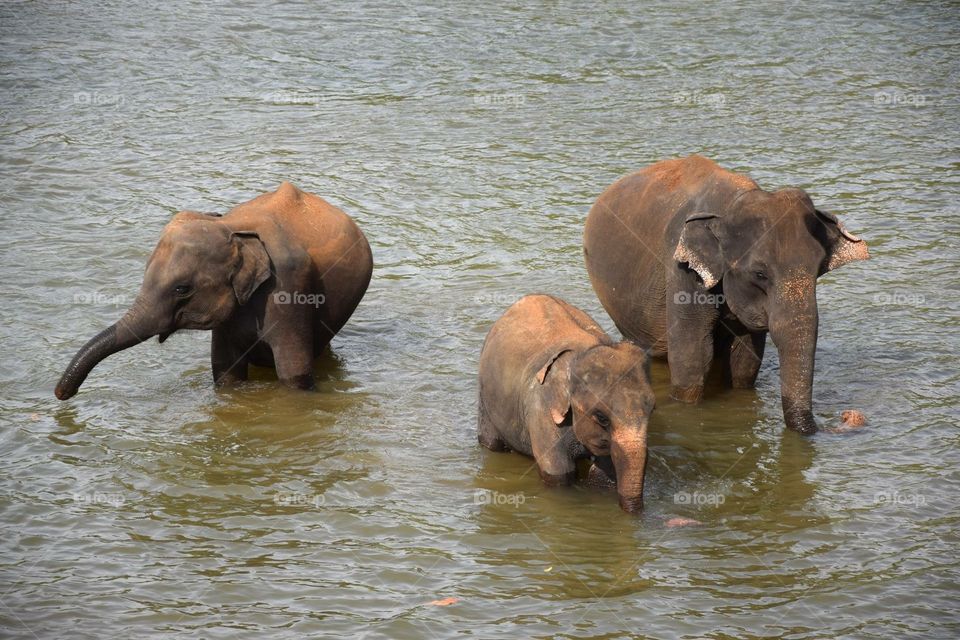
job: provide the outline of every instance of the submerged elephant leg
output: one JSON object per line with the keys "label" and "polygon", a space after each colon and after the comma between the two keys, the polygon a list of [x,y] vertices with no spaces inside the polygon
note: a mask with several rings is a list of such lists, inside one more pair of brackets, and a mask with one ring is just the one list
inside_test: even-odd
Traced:
{"label": "submerged elephant leg", "polygon": [[677,322],[672,325],[668,331],[668,361],[671,378],[671,398],[686,403],[698,403],[702,400],[705,379],[713,359],[713,346],[712,327],[703,327],[700,323]]}
{"label": "submerged elephant leg", "polygon": [[533,417],[528,425],[533,456],[538,466],[540,476],[545,483],[550,486],[570,485],[576,480],[576,465],[568,450],[567,445],[562,436],[565,432],[554,424],[548,413]]}
{"label": "submerged elephant leg", "polygon": [[725,362],[724,373],[727,383],[734,388],[743,389],[754,388],[756,380],[762,361],[766,339],[766,332],[759,332],[730,336],[730,342],[725,355]]}
{"label": "submerged elephant leg", "polygon": [[225,327],[217,327],[212,330],[211,349],[211,361],[213,377],[216,385],[221,386],[230,386],[246,380],[248,375],[249,349],[242,349],[238,348],[229,329]]}
{"label": "submerged elephant leg", "polygon": [[268,342],[273,352],[275,367],[279,380],[287,386],[297,389],[306,390],[315,390],[315,382],[313,368],[315,359],[313,355],[313,336],[308,331],[307,335],[296,333],[292,335],[273,336]]}
{"label": "submerged elephant leg", "polygon": [[478,412],[478,440],[481,445],[490,450],[498,452],[508,450],[508,447],[487,415],[481,399]]}

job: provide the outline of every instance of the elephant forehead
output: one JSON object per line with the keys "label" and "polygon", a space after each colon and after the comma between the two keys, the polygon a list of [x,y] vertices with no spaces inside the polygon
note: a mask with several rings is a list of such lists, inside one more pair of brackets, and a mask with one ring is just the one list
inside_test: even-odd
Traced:
{"label": "elephant forehead", "polygon": [[158,250],[172,259],[182,259],[193,255],[211,258],[218,257],[222,258],[233,254],[229,232],[212,223],[196,221],[188,224],[178,224],[167,229],[158,245]]}
{"label": "elephant forehead", "polygon": [[643,360],[633,359],[616,353],[595,354],[585,362],[581,359],[571,373],[592,397],[601,399],[611,407],[618,406],[629,407],[636,403],[644,404],[645,400],[644,395],[649,389]]}

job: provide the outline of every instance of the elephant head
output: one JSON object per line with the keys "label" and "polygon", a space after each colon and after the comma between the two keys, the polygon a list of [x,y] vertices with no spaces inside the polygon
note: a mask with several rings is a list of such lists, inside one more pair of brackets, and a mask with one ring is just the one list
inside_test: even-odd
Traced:
{"label": "elephant head", "polygon": [[75,395],[88,374],[104,358],[156,335],[161,343],[179,329],[211,329],[223,323],[239,306],[247,303],[255,290],[271,276],[271,261],[264,246],[256,234],[231,230],[220,216],[181,211],[166,226],[160,240],[148,261],[142,286],[132,306],[121,319],[92,338],[77,352],[60,379],[55,392],[62,401]]}
{"label": "elephant head", "polygon": [[655,404],[655,396],[649,384],[649,361],[644,350],[631,343],[623,342],[615,345],[598,344],[582,351],[565,350],[554,356],[540,371],[537,376],[554,424],[560,429],[572,428],[575,437],[593,456],[610,456],[616,474],[617,490],[621,508],[628,512],[639,511],[642,505],[647,448],[648,421]]}
{"label": "elephant head", "polygon": [[836,217],[815,207],[808,195],[801,189],[783,189],[772,193],[759,190],[747,191],[725,208],[693,214],[686,218],[674,257],[696,271],[707,290],[720,284],[723,301],[749,332],[769,331],[780,357],[781,393],[784,418],[788,427],[802,433],[812,433],[817,429],[812,412],[812,391],[814,363],[818,332],[818,310],[816,296],[816,281],[819,276],[849,262],[869,258],[866,242],[846,231]]}

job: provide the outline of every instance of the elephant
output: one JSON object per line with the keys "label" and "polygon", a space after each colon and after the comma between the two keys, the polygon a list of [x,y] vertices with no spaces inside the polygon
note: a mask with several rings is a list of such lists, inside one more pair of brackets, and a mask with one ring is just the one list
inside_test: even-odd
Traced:
{"label": "elephant", "polygon": [[230,385],[247,379],[249,365],[274,367],[280,382],[297,389],[314,389],[313,362],[352,314],[365,293],[372,275],[373,257],[364,234],[347,214],[315,195],[304,192],[284,181],[276,191],[263,194],[221,215],[182,210],[167,224],[147,264],[142,286],[131,307],[120,320],[90,339],[75,355],[56,386],[55,394],[61,401],[74,396],[91,370],[104,358],[158,335],[161,344],[174,332],[184,329],[212,330],[211,361],[215,385]]}
{"label": "elephant", "polygon": [[627,513],[642,509],[648,422],[656,401],[649,383],[649,362],[643,349],[629,342],[615,343],[587,313],[549,294],[526,295],[511,306],[492,326],[482,346],[479,365],[478,441],[492,451],[515,451],[534,458],[544,483],[551,486],[572,484],[576,478],[576,460],[597,456],[590,477],[599,469],[614,473],[620,506]]}
{"label": "elephant", "polygon": [[865,241],[847,231],[834,215],[815,206],[807,193],[797,187],[768,192],[747,176],[724,169],[710,159],[696,155],[663,161],[621,178],[603,192],[587,214],[583,242],[586,265],[595,292],[622,335],[649,350],[652,357],[667,358],[671,380],[671,397],[690,404],[702,400],[704,381],[715,358],[722,366],[726,383],[735,388],[753,388],[758,375],[768,331],[779,354],[782,409],[786,427],[806,435],[818,431],[812,410],[814,362],[818,334],[817,277],[850,262],[870,258]]}

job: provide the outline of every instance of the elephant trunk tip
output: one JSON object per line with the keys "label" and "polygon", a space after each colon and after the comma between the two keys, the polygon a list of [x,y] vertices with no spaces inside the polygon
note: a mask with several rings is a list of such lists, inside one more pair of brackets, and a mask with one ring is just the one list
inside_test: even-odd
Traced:
{"label": "elephant trunk tip", "polygon": [[57,398],[62,401],[67,400],[74,396],[78,392],[78,388],[68,387],[63,384],[64,383],[59,383],[55,389],[54,393]]}
{"label": "elephant trunk tip", "polygon": [[619,497],[619,504],[621,509],[627,513],[633,514],[637,514],[641,512],[643,507],[643,501],[642,496],[634,496],[628,497],[621,495]]}

